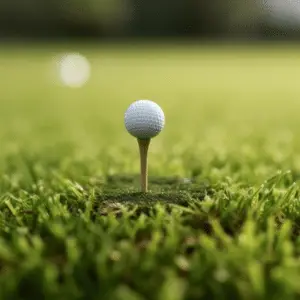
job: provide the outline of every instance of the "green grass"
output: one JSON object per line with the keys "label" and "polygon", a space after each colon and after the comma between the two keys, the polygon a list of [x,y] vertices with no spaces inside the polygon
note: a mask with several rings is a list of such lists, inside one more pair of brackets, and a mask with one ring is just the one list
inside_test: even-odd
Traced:
{"label": "green grass", "polygon": [[[299,188],[300,170],[300,92],[299,77],[300,63],[298,47],[286,47],[270,45],[252,47],[206,46],[116,46],[3,47],[0,51],[1,96],[0,129],[0,299],[103,299],[121,300],[154,299],[169,300],[192,299],[298,299],[300,295],[300,192]],[[166,115],[166,127],[162,134],[153,140],[150,151],[150,193],[140,194],[138,176],[139,166],[137,142],[124,130],[123,113],[133,100],[150,98],[162,106]],[[74,49],[86,55],[92,63],[92,78],[82,89],[70,89],[56,83],[52,62],[55,55]]]}

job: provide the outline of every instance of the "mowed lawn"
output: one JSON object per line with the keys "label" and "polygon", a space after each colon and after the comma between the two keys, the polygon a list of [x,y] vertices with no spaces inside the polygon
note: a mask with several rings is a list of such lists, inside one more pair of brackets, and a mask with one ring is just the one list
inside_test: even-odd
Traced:
{"label": "mowed lawn", "polygon": [[[298,46],[269,45],[257,46],[193,45],[62,45],[2,46],[0,54],[0,299],[109,299],[116,300],[158,299],[165,300],[196,299],[298,299],[300,295],[300,196],[299,192],[300,166],[300,59]],[[140,99],[151,99],[162,107],[166,116],[166,126],[163,132],[152,141],[149,160],[150,192],[145,195],[139,193],[139,162],[137,142],[126,131],[123,123],[124,113],[131,102]],[[91,78],[85,86],[75,90],[59,83],[56,61],[67,52],[79,52],[87,57],[91,64]]]}

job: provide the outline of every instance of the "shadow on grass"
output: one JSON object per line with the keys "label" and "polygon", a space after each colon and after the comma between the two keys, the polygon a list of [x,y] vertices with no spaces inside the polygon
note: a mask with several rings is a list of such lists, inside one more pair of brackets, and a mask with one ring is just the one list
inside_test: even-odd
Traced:
{"label": "shadow on grass", "polygon": [[187,206],[190,199],[189,193],[181,192],[160,192],[162,193],[156,192],[143,193],[139,192],[116,192],[114,193],[98,195],[94,208],[101,215],[106,215],[110,213],[117,215],[122,215],[122,208],[126,207],[129,208],[134,207],[136,208],[135,213],[136,217],[142,213],[149,215],[157,203],[166,205],[175,204],[183,206]]}
{"label": "shadow on grass", "polygon": [[[211,193],[212,190],[209,183],[207,181],[197,182],[193,178],[169,177],[161,177],[159,176],[153,177],[149,176],[149,188],[150,192],[162,192],[173,191],[171,192],[180,191],[191,191],[196,192],[203,193],[204,189]],[[138,175],[115,175],[113,176],[108,176],[103,187],[103,192],[110,192],[124,190],[122,191],[138,192],[140,184],[140,179]]]}
{"label": "shadow on grass", "polygon": [[139,203],[145,204],[152,205],[158,202],[178,204],[185,205],[188,201],[190,199],[190,195],[186,192],[182,191],[174,192],[155,192],[149,191],[148,193],[134,192],[121,192],[123,191],[118,192],[116,191],[115,193],[103,194],[96,197],[102,202],[117,202],[125,204],[128,203],[137,204],[141,204]]}
{"label": "shadow on grass", "polygon": [[153,207],[157,204],[169,205],[174,204],[187,207],[191,201],[191,200],[202,201],[206,195],[213,195],[213,190],[207,182],[201,182],[197,183],[190,179],[175,177],[149,177],[149,187],[150,189],[148,193],[139,192],[139,176],[135,175],[117,175],[117,176],[108,176],[105,184],[96,196],[97,201],[95,203],[94,210],[102,215],[106,215],[110,212],[118,215],[124,206],[129,207],[137,207],[136,213],[141,212],[149,214]]}
{"label": "shadow on grass", "polygon": [[192,179],[176,177],[149,177],[149,192],[145,193],[139,192],[139,175],[116,175],[114,176],[108,176],[106,180],[106,184],[104,184],[98,196],[99,200],[105,201],[132,202],[146,202],[150,204],[156,202],[161,201],[178,204],[185,203],[188,199],[193,198],[199,200],[203,200],[206,194],[211,195],[213,194],[213,190],[209,183],[204,181],[202,182],[197,182]]}

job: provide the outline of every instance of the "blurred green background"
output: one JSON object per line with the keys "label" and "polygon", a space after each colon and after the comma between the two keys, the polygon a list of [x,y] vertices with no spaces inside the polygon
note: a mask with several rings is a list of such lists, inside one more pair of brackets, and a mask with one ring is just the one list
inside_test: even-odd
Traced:
{"label": "blurred green background", "polygon": [[[168,176],[177,175],[189,177],[197,169],[201,171],[201,177],[217,181],[229,175],[236,180],[260,184],[279,169],[300,172],[299,143],[296,137],[299,133],[299,94],[298,73],[300,65],[298,46],[275,45],[256,46],[204,45],[148,44],[121,45],[45,45],[16,48],[9,47],[0,49],[0,73],[6,75],[2,77],[0,122],[1,162],[4,172],[13,174],[20,169],[20,161],[13,163],[17,166],[11,169],[11,162],[23,154],[32,158],[31,166],[36,166],[39,179],[44,178],[53,169],[81,182],[82,178],[112,173],[137,173],[139,168],[137,146],[134,140],[126,131],[124,125],[124,113],[131,102],[140,99],[150,99],[162,106],[166,115],[166,128],[155,140],[151,148],[150,174]],[[56,62],[67,53],[72,53],[75,49],[88,59],[91,67],[91,77],[82,87],[72,88],[61,77],[62,65]],[[21,176],[28,177],[25,171]]]}
{"label": "blurred green background", "polygon": [[271,37],[278,38],[297,38],[299,34],[300,5],[298,1],[258,0],[249,1],[241,0],[213,0],[209,1],[195,0],[155,0],[151,1],[131,0],[89,0],[83,1],[75,0],[71,1],[57,0],[11,0],[0,2],[0,37],[4,38],[63,38],[68,37],[105,39],[103,38],[156,37],[224,38],[233,39],[237,38],[250,39],[262,39]]}
{"label": "blurred green background", "polygon": [[[204,177],[210,173],[213,160],[219,169],[223,166],[225,172],[216,171],[220,178],[235,171],[238,165],[246,172],[235,172],[236,179],[252,180],[258,183],[281,168],[298,170],[299,159],[294,150],[299,145],[292,138],[298,134],[299,89],[298,78],[299,64],[299,45],[286,42],[299,36],[300,4],[291,1],[284,5],[278,0],[263,1],[191,0],[161,1],[113,0],[88,1],[29,0],[25,3],[20,0],[0,2],[0,62],[1,86],[0,139],[2,147],[2,169],[7,171],[11,155],[23,152],[31,156],[43,166],[53,163],[54,169],[60,169],[62,163],[68,162],[64,167],[69,176],[79,179],[82,168],[69,172],[76,164],[76,158],[86,167],[86,176],[103,172],[126,173],[138,172],[136,145],[124,129],[123,116],[129,104],[138,99],[150,99],[159,103],[167,115],[167,125],[163,134],[157,138],[151,149],[153,157],[150,168],[152,173],[190,175],[194,169],[201,169]],[[282,40],[277,43],[250,43],[255,41],[275,38]],[[233,162],[229,169],[224,165],[227,160]],[[289,144],[283,150],[277,143]]]}

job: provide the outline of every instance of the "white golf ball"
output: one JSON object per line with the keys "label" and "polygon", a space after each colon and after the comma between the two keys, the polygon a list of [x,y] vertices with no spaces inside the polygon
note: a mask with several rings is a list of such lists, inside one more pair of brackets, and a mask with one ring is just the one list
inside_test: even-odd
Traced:
{"label": "white golf ball", "polygon": [[128,132],[135,137],[141,139],[148,139],[152,138],[156,136],[160,133],[163,128],[165,124],[165,118],[163,110],[155,102],[148,100],[138,100],[130,105],[125,114],[125,125]]}

